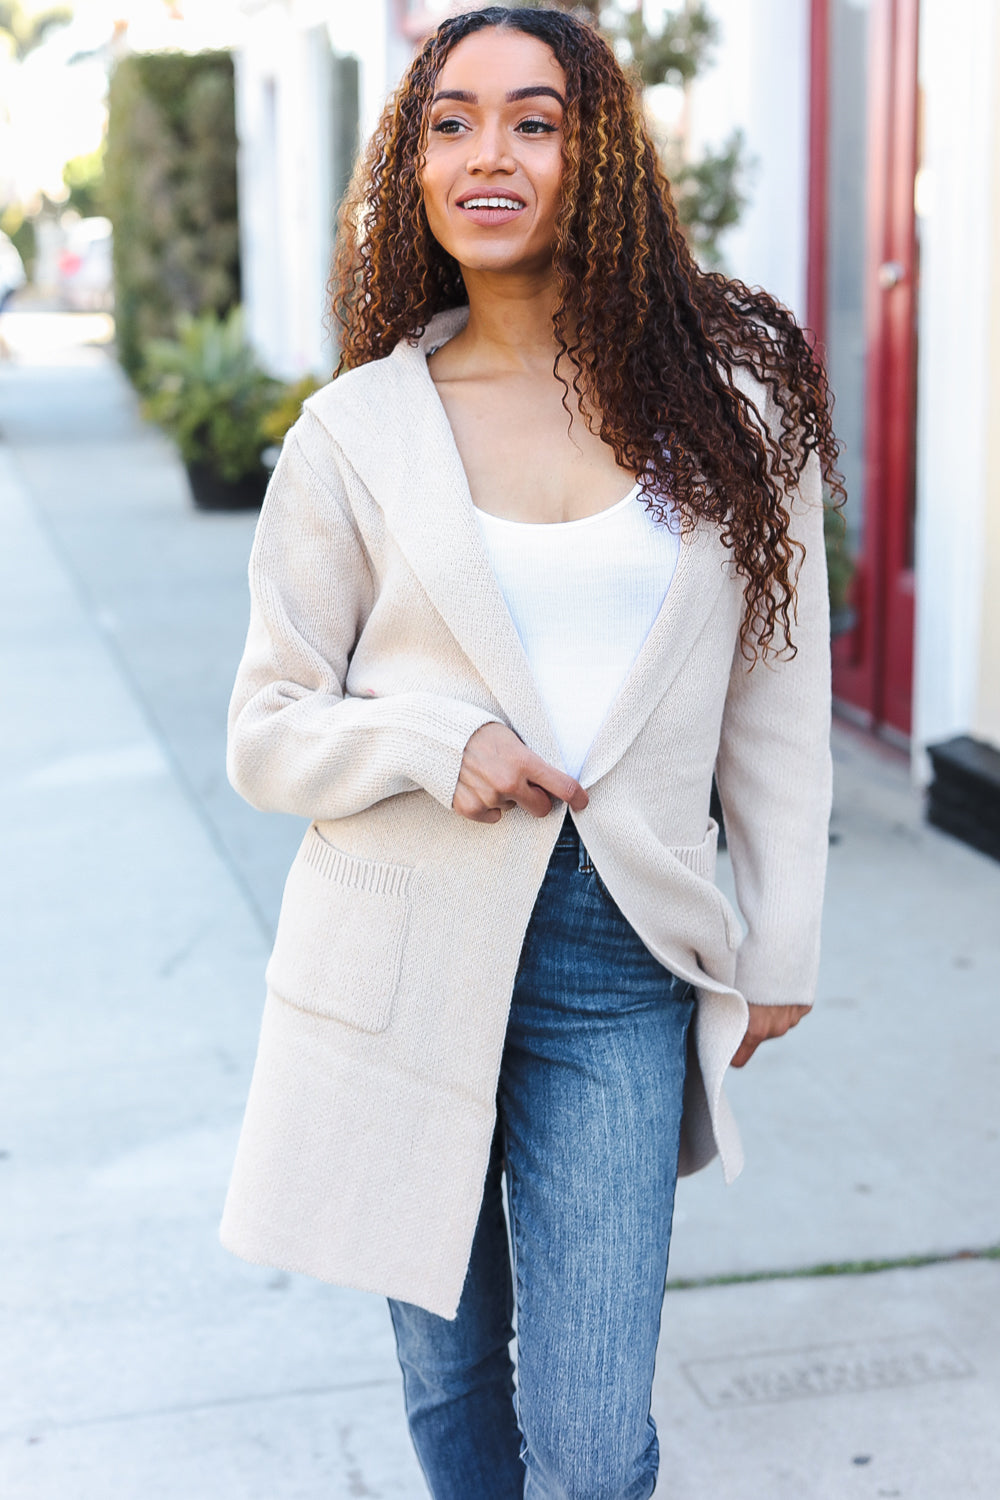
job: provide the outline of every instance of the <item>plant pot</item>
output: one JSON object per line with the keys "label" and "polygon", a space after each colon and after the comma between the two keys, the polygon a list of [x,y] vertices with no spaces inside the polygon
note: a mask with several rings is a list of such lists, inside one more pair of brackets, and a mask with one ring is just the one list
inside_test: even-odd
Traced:
{"label": "plant pot", "polygon": [[263,466],[234,482],[223,479],[210,468],[201,464],[192,463],[185,465],[193,501],[196,507],[203,510],[220,511],[232,511],[258,509],[262,502],[269,477],[268,472]]}

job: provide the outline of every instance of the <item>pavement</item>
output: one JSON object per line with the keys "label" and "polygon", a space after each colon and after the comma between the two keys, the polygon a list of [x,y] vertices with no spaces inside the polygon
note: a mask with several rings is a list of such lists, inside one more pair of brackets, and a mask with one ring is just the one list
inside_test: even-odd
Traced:
{"label": "pavement", "polygon": [[[216,1228],[254,1054],[266,957],[285,872],[302,831],[299,821],[252,812],[225,783],[224,713],[246,623],[245,570],[254,517],[195,513],[171,446],[138,418],[133,395],[108,354],[106,318],[8,314],[14,360],[0,368],[0,468],[3,718],[0,746],[1,900],[4,966],[0,1063],[0,1307],[0,1497],[10,1500],[419,1500],[427,1495],[408,1444],[388,1316],[380,1299],[241,1263],[217,1246]],[[996,1500],[1000,1493],[1000,992],[1000,865],[928,827],[903,758],[841,725],[835,732],[836,794],[824,956],[817,1009],[790,1038],[766,1046],[730,1087],[749,1158],[744,1176],[727,1191],[716,1166],[681,1185],[654,1396],[663,1459],[658,1494],[676,1500]]]}

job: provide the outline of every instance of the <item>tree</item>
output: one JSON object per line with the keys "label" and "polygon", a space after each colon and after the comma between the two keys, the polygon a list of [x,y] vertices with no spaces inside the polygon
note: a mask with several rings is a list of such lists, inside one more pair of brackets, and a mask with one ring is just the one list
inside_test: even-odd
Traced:
{"label": "tree", "polygon": [[153,338],[174,336],[180,314],[227,313],[240,296],[233,63],[228,53],[160,53],[127,55],[120,59],[111,78],[103,203],[114,228],[113,247],[117,341],[120,360],[131,377],[141,379],[145,345]]}
{"label": "tree", "polygon": [[67,161],[62,171],[62,178],[69,195],[66,206],[76,210],[82,218],[103,214],[104,164],[104,148],[103,144],[92,152],[77,156]]}
{"label": "tree", "polygon": [[[649,27],[641,5],[626,11],[617,3],[608,4],[595,0],[543,0],[570,13],[583,14],[597,24],[623,62],[633,69],[643,90],[663,83],[686,88],[709,61],[718,36],[718,26],[703,0],[691,0],[681,8],[666,13],[658,31]],[[683,140],[668,138],[661,143],[661,152],[679,215],[694,252],[702,262],[715,266],[720,259],[719,238],[723,231],[737,222],[746,203],[744,184],[748,168],[743,133],[734,130],[718,150],[704,153],[698,161],[688,161]],[[538,8],[539,0],[512,0],[517,8]]]}
{"label": "tree", "polygon": [[74,16],[71,7],[63,5],[49,6],[42,9],[29,8],[19,0],[0,0],[0,38],[5,42],[14,61],[21,62],[35,49],[42,44],[53,29],[69,23]]}

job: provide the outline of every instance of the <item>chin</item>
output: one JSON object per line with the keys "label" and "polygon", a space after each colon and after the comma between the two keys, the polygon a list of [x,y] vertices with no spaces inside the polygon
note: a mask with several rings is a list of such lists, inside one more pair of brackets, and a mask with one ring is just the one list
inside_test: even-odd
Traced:
{"label": "chin", "polygon": [[545,256],[496,247],[493,251],[486,251],[481,247],[475,250],[468,248],[467,253],[463,253],[464,247],[457,247],[448,251],[463,269],[475,272],[490,272],[516,274],[538,273],[551,267],[551,255]]}

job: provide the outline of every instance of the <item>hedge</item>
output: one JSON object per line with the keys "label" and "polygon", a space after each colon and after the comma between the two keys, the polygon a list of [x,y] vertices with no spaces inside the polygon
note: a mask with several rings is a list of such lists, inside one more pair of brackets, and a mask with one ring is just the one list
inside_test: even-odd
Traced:
{"label": "hedge", "polygon": [[179,314],[225,313],[240,300],[233,61],[227,52],[130,54],[118,61],[111,81],[105,175],[107,212],[112,221],[116,320],[119,359],[132,378],[141,380],[144,347],[151,338],[174,336]]}

